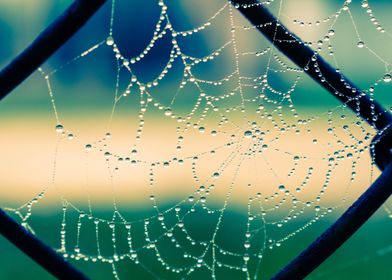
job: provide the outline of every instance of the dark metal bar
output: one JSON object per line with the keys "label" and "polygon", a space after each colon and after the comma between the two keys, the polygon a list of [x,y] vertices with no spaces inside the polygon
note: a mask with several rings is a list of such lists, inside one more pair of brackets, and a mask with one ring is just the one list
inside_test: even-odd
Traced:
{"label": "dark metal bar", "polygon": [[277,274],[271,279],[276,280],[286,280],[302,279],[312,272],[316,268],[330,256],[360,228],[377,210],[388,198],[392,193],[392,163],[390,163],[380,176],[363,195],[331,226],[316,240],[306,249]]}
{"label": "dark metal bar", "polygon": [[68,279],[85,280],[90,278],[87,277],[75,268],[60,255],[53,250],[52,248],[45,244],[12,219],[7,213],[0,209],[0,233],[16,246],[18,248],[53,275],[59,279]]}
{"label": "dark metal bar", "polygon": [[[303,69],[308,69],[306,73],[325,89],[351,108],[357,114],[358,114],[371,125],[380,130],[392,123],[392,114],[386,110],[378,103],[374,101],[351,82],[341,73],[330,65],[326,61],[294,34],[289,31],[269,10],[258,2],[258,0],[236,0],[231,2],[269,41],[286,56],[294,62],[299,67]],[[370,105],[374,105],[373,113]],[[313,62],[312,57],[318,58]],[[325,77],[325,82],[320,78]],[[377,116],[376,120],[373,116]]]}
{"label": "dark metal bar", "polygon": [[33,41],[29,46],[10,63],[0,71],[0,100],[2,99],[21,83],[43,63],[69,39],[84,25],[87,21],[107,0],[76,0],[72,4]]}

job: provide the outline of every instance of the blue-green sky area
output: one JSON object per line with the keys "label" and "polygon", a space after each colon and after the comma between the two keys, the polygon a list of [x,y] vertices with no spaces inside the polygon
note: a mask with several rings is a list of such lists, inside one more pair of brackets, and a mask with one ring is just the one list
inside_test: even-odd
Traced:
{"label": "blue-green sky area", "polygon": [[[140,55],[152,40],[162,9],[157,0],[115,0],[111,24],[112,2],[108,0],[83,28],[41,66],[44,74],[36,71],[0,103],[0,182],[0,205],[19,221],[23,215],[28,215],[28,224],[42,240],[59,250],[62,232],[66,232],[64,250],[73,257],[79,252],[113,258],[124,253],[127,259],[114,262],[120,279],[213,279],[211,270],[218,279],[246,279],[247,268],[252,279],[268,279],[335,221],[380,173],[370,158],[368,145],[375,132],[301,71],[289,71],[294,65],[275,49],[269,56],[258,52],[271,49],[271,45],[234,10],[225,9],[225,0],[166,0],[168,17],[162,21],[166,26],[169,17],[172,27],[148,49],[141,60],[131,64],[132,74],[124,62]],[[349,12],[343,8],[344,0],[275,0],[268,7],[290,29],[315,48],[321,47],[320,54],[363,90],[369,92],[387,109],[392,105],[391,82],[382,79],[392,72],[392,25],[390,0],[369,1],[372,10],[366,9],[366,1],[352,0]],[[389,200],[368,223],[307,279],[333,280],[348,279],[392,279],[392,204]],[[33,41],[39,33],[71,4],[72,0],[0,0],[0,68],[5,66]],[[0,280],[53,278],[0,235]],[[92,258],[87,261],[71,261],[93,279],[113,279],[113,266]],[[167,65],[174,44],[179,44],[183,53],[170,63],[168,74],[162,79],[156,79]],[[172,37],[173,31],[191,30],[210,22],[198,32]],[[187,59],[205,58],[187,70],[182,60],[186,54]],[[185,270],[180,272],[168,270],[163,261]],[[196,262],[207,264],[184,275],[187,267],[197,267]],[[214,245],[198,260],[206,244]],[[201,81],[197,83],[186,75],[190,72]],[[151,101],[146,100],[142,87],[147,89]],[[261,83],[268,64],[268,77]],[[106,41],[110,34],[115,43]],[[126,95],[130,81],[134,84]],[[132,246],[142,248],[134,252]]]}

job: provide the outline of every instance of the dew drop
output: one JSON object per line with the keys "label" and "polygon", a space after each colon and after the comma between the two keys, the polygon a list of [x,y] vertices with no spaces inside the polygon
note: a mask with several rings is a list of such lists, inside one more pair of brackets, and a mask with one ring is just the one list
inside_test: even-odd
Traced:
{"label": "dew drop", "polygon": [[387,73],[389,74],[385,74],[383,78],[383,81],[387,83],[391,82],[392,81],[392,77],[391,74]]}
{"label": "dew drop", "polygon": [[252,131],[248,130],[244,132],[244,135],[247,139],[248,138],[252,137]]}
{"label": "dew drop", "polygon": [[109,46],[112,46],[114,44],[114,40],[112,36],[108,36],[106,40],[106,44]]}
{"label": "dew drop", "polygon": [[172,114],[172,112],[170,108],[167,108],[164,113],[166,116],[171,116]]}
{"label": "dew drop", "polygon": [[57,126],[56,124],[55,130],[56,128],[56,132],[61,133],[62,133],[64,129],[63,125],[59,124]]}
{"label": "dew drop", "polygon": [[360,41],[357,43],[357,47],[359,48],[363,48],[365,45],[366,44],[362,41]]}

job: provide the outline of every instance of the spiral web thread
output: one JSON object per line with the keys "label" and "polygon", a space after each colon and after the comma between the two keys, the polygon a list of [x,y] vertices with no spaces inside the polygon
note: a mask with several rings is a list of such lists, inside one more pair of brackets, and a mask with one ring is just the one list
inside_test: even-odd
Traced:
{"label": "spiral web thread", "polygon": [[[57,108],[56,89],[52,84],[52,78],[66,68],[96,54],[98,50],[108,49],[117,66],[116,85],[107,130],[102,132],[103,137],[89,143],[80,143],[87,163],[91,154],[98,155],[107,168],[112,190],[113,215],[111,219],[102,218],[94,212],[94,203],[88,198],[86,207],[80,207],[67,198],[57,185],[56,170],[57,150],[52,181],[42,192],[21,207],[8,209],[19,216],[24,226],[33,231],[29,223],[35,205],[39,203],[50,189],[55,188],[62,202],[62,219],[58,251],[68,258],[78,261],[104,263],[111,266],[114,278],[121,279],[120,263],[134,263],[156,278],[162,277],[162,270],[170,277],[189,277],[201,270],[215,280],[222,270],[237,272],[244,279],[263,279],[263,260],[291,239],[300,238],[305,230],[347,205],[350,192],[356,183],[357,167],[363,160],[371,171],[368,180],[373,180],[374,161],[369,160],[369,144],[375,133],[358,115],[353,114],[342,104],[311,116],[302,116],[292,98],[305,76],[306,69],[295,68],[269,43],[262,50],[252,45],[252,41],[244,47],[241,42],[256,29],[239,21],[238,5],[220,0],[221,5],[204,23],[189,30],[178,30],[172,22],[167,1],[159,0],[160,13],[152,39],[145,49],[136,57],[124,57],[114,35],[116,1],[112,0],[109,34],[103,35],[104,40],[83,51],[67,63],[52,71],[39,70],[45,80],[56,121],[57,147],[59,151],[66,141],[79,141]],[[347,0],[330,16],[313,22],[291,19],[294,24],[307,28],[323,26],[326,31],[319,36],[319,40],[307,42],[316,50],[312,60],[317,61],[318,54],[330,57],[335,67],[339,69],[338,59],[335,55],[333,43],[337,32],[334,28],[340,18],[347,17],[352,23],[357,40],[352,46],[370,52],[385,68],[385,73],[364,91],[373,97],[380,85],[391,83],[391,63],[362,40],[351,9],[354,4]],[[121,211],[125,207],[116,200],[116,178],[121,174],[132,176],[140,166],[147,169],[145,185],[153,211],[151,215],[140,219],[129,218]],[[171,125],[176,135],[176,143],[155,142],[164,149],[175,146],[175,152],[169,157],[157,160],[144,159],[138,147],[144,140],[144,128],[150,124],[145,121],[151,111]],[[126,154],[117,153],[110,141],[116,136],[110,132],[119,105],[130,97],[140,110],[132,115],[139,120],[135,135]],[[219,47],[202,57],[192,56],[182,49],[182,40],[205,32],[215,26],[217,20],[224,21],[227,35]],[[161,205],[156,189],[160,187],[160,177],[164,169],[190,174],[191,181],[187,196],[168,205]],[[170,37],[172,46],[167,64],[153,80],[145,81],[134,73],[133,68],[144,60],[163,38]],[[221,78],[209,80],[196,75],[198,66],[229,56],[231,60],[230,72],[225,66],[220,68]],[[156,93],[171,71],[182,71],[182,77],[177,90],[167,99]],[[242,237],[240,246],[229,248],[221,236],[227,223],[235,225]],[[377,30],[388,40],[392,37],[375,16],[368,2],[362,0],[361,7]],[[237,221],[226,217],[230,204],[238,204],[246,219]],[[259,4],[277,7],[277,18],[283,19],[282,11],[285,4],[283,0],[269,0]],[[86,230],[95,245],[93,250],[84,250],[84,242],[80,237]],[[206,140],[194,144],[201,148],[202,152],[192,152],[188,146],[197,133]],[[193,224],[191,216],[208,217],[214,221],[202,228],[200,224]],[[339,201],[322,199],[336,189],[339,193]],[[185,112],[177,103],[182,97],[192,106]],[[300,136],[306,150],[296,150],[296,135]],[[193,230],[205,231],[209,225],[208,238],[199,238]],[[345,178],[334,182],[338,170],[344,170]],[[68,230],[76,227],[76,238],[70,240]],[[110,244],[111,254],[101,249],[103,243]],[[167,251],[173,250],[179,259],[168,258]],[[276,80],[285,77],[286,86],[276,85]],[[129,77],[124,87],[121,82],[124,71]],[[243,61],[253,64],[250,71],[244,69]],[[94,171],[86,169],[86,177],[94,177]],[[78,216],[76,222],[67,220],[70,214]],[[103,231],[111,232],[104,241],[101,236]],[[246,199],[234,200],[239,191]],[[392,216],[391,209],[385,204],[386,215]],[[184,97],[190,89],[196,97]],[[265,176],[272,177],[271,182],[263,183]],[[269,28],[275,23],[267,23],[261,28]],[[321,72],[320,79],[326,82]],[[90,185],[87,192],[93,191]]]}

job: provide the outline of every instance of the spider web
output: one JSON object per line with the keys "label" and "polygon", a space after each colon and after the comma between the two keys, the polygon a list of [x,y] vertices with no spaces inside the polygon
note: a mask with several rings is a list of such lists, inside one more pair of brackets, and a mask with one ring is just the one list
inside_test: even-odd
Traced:
{"label": "spider web", "polygon": [[[56,147],[50,180],[38,195],[21,206],[7,209],[20,217],[23,226],[34,232],[35,227],[30,223],[34,210],[51,194],[61,201],[60,235],[54,247],[67,258],[84,263],[101,263],[110,266],[114,279],[126,278],[141,269],[154,278],[213,278],[258,279],[266,277],[266,268],[283,249],[289,250],[317,223],[326,223],[342,211],[377,175],[374,162],[369,156],[370,143],[376,132],[357,115],[350,112],[345,105],[322,96],[307,78],[304,69],[297,68],[257,33],[256,27],[244,20],[236,10],[240,6],[224,1],[191,1],[186,4],[176,1],[154,1],[157,13],[150,12],[156,23],[147,32],[150,38],[141,50],[134,50],[123,38],[132,37],[117,20],[117,14],[123,13],[121,1],[113,0],[108,22],[109,31],[100,31],[101,41],[93,42],[76,56],[53,70],[39,69],[46,84],[56,123]],[[293,27],[315,51],[312,60],[317,61],[318,54],[326,57],[338,69],[345,69],[345,59],[338,56],[334,43],[339,34],[339,21],[351,26],[350,40],[354,52],[367,53],[379,69],[372,84],[361,85],[370,96],[377,99],[391,79],[389,57],[363,38],[353,12],[369,16],[370,23],[387,43],[392,37],[376,17],[368,1],[357,4],[347,0],[328,16],[313,20],[290,17],[289,1],[272,0],[259,3],[272,9],[277,18]],[[77,123],[88,114],[88,105],[95,97],[76,85],[62,87],[56,80],[69,79],[75,66],[84,63],[94,68],[96,60],[109,61],[106,71],[95,69],[99,76],[111,71],[112,89],[96,97],[105,100],[104,114],[107,123],[102,124],[102,116],[95,122],[86,116],[88,125],[80,128]],[[62,111],[63,104],[80,101],[85,101],[80,113]],[[188,21],[193,9],[202,16]],[[391,208],[386,204],[383,209],[391,217]],[[326,107],[318,104],[319,97],[327,103]],[[86,133],[88,126],[95,126],[94,132]],[[91,91],[99,91],[98,86],[91,85]],[[316,108],[311,111],[305,109],[310,104]],[[262,28],[270,28],[273,22],[265,24]],[[356,170],[368,170],[362,175]],[[326,82],[322,72],[319,79]]]}

